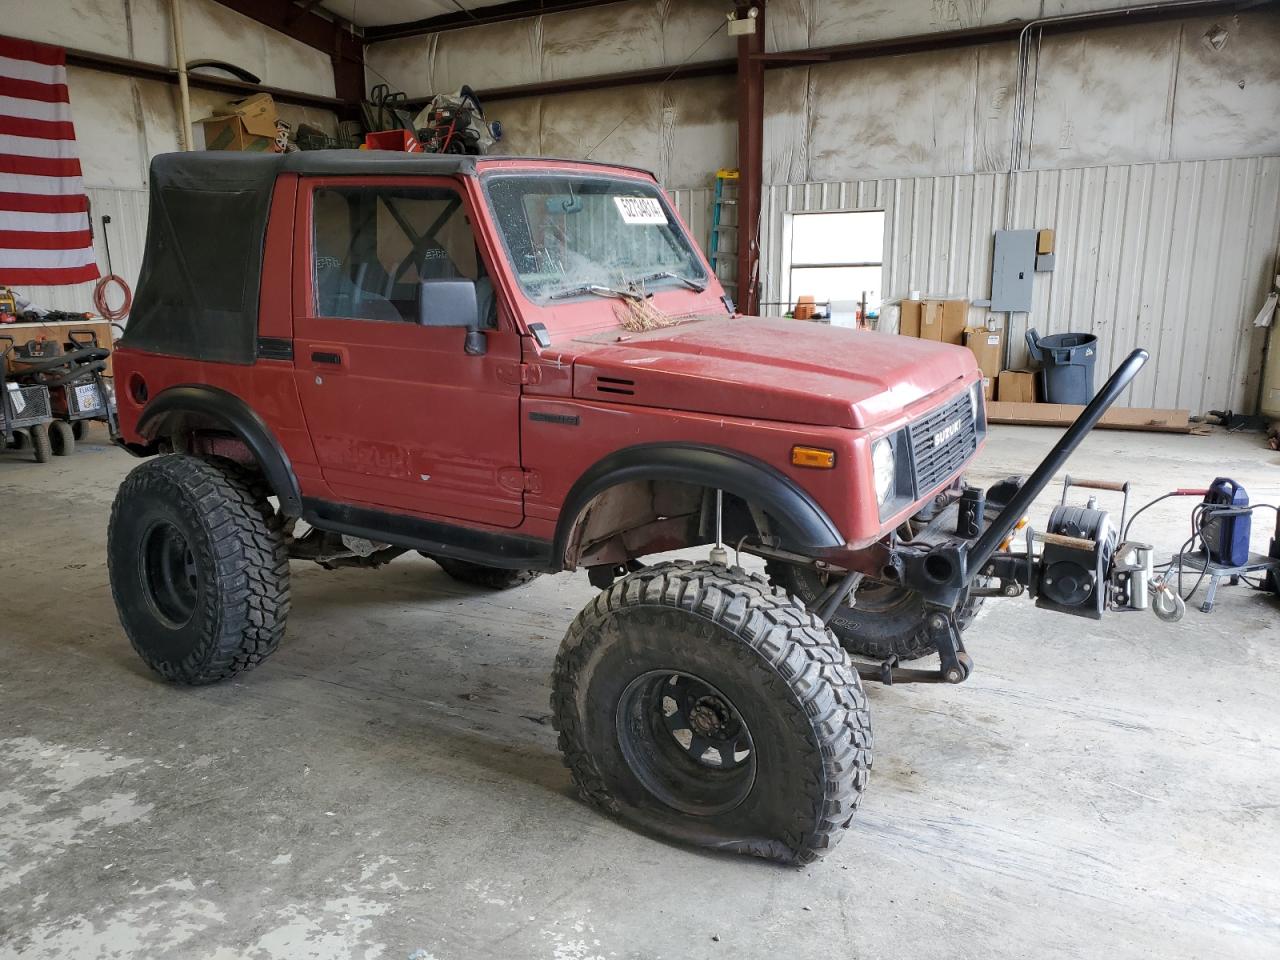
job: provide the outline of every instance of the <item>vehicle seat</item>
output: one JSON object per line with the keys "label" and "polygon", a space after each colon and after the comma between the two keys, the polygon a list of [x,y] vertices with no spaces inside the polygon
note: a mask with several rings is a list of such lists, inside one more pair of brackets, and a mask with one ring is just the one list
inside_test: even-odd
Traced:
{"label": "vehicle seat", "polygon": [[[400,311],[388,300],[375,292],[361,288],[360,284],[349,277],[338,258],[321,256],[316,259],[317,308],[319,315],[329,317],[346,317],[384,321],[404,321]],[[358,271],[361,280],[367,271],[363,265]]]}

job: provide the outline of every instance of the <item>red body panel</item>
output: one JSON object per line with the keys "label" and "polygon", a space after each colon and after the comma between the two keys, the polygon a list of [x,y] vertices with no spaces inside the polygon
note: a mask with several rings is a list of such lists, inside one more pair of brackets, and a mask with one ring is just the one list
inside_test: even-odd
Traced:
{"label": "red body panel", "polygon": [[[487,333],[487,355],[464,355],[462,330],[313,316],[310,194],[317,184],[370,183],[370,178],[300,178],[290,175],[277,180],[264,254],[259,330],[262,336],[293,340],[294,361],[264,360],[245,366],[161,357],[122,347],[115,356],[122,435],[127,442],[143,443],[136,426],[145,405],[134,398],[129,385],[141,376],[151,398],[170,386],[204,382],[240,396],[263,419],[288,455],[305,496],[472,527],[550,539],[569,488],[594,464],[619,449],[649,443],[695,443],[741,452],[784,472],[812,496],[837,525],[851,550],[879,540],[917,506],[881,522],[872,491],[870,444],[957,395],[979,379],[974,357],[963,348],[789,320],[727,317],[717,282],[703,292],[663,288],[652,301],[668,313],[703,317],[685,324],[641,334],[625,334],[616,324],[613,300],[592,300],[544,306],[527,299],[508,265],[478,178],[435,179],[461,191],[498,302],[499,328]],[[589,164],[494,159],[479,162],[480,173],[505,169],[586,171],[649,180],[635,171]],[[835,470],[792,467],[790,449],[798,443],[836,450]],[[542,350],[527,333],[535,321],[548,327],[553,344]],[[625,382],[626,392],[600,392],[599,376]],[[430,178],[378,178],[375,182],[421,184]],[[340,364],[317,363],[313,354],[338,355]],[[561,415],[532,421],[529,413]]]}
{"label": "red body panel", "polygon": [[574,370],[574,395],[597,399],[596,378],[601,376],[634,382],[634,396],[615,395],[615,402],[806,424],[853,428],[871,427],[953,382],[973,379],[975,365],[972,353],[913,338],[903,338],[784,319],[720,317],[622,337],[615,331],[573,343],[580,351]]}

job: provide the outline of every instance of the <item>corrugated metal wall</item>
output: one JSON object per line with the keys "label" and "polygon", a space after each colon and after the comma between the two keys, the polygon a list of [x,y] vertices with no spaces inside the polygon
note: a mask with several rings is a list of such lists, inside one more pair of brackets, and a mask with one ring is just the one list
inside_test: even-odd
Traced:
{"label": "corrugated metal wall", "polygon": [[[129,284],[131,289],[135,287],[141,263],[147,223],[148,195],[146,189],[87,188],[97,261],[102,274],[107,274],[107,243],[110,243],[110,260],[113,270]],[[34,303],[47,308],[79,312],[94,311],[92,296],[95,282],[53,287],[24,286],[20,292]],[[118,305],[118,292],[108,294],[112,306]],[[104,214],[110,216],[111,222],[104,229],[101,218]]]}
{"label": "corrugated metal wall", "polygon": [[[1032,315],[1013,315],[1009,330],[1013,366],[1026,361],[1022,339],[1029,323],[1042,333],[1094,332],[1100,339],[1099,368],[1108,368],[1137,344],[1152,349],[1152,361],[1124,402],[1136,406],[1253,410],[1263,335],[1250,324],[1266,293],[1280,244],[1280,156],[1239,159],[1140,164],[1020,172],[1013,177],[1012,228],[1054,228],[1058,261],[1054,273],[1037,275]],[[937,296],[989,297],[993,231],[1003,226],[1009,174],[969,175],[766,186],[762,222],[762,265],[765,301],[787,301],[783,243],[785,217],[792,211],[885,209],[885,296],[902,297],[914,290]],[[896,329],[896,309],[885,309],[886,326]],[[974,307],[972,322],[984,322],[988,312]]]}

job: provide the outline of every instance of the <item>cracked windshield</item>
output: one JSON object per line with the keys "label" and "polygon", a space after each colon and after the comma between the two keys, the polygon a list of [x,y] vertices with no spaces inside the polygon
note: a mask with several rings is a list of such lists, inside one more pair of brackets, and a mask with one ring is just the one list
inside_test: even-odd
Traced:
{"label": "cracked windshield", "polygon": [[507,250],[524,291],[533,301],[544,304],[601,297],[633,302],[661,289],[680,288],[701,291],[707,286],[707,276],[684,231],[671,214],[665,198],[657,187],[638,181],[594,176],[542,176],[496,176],[487,181],[488,195]]}

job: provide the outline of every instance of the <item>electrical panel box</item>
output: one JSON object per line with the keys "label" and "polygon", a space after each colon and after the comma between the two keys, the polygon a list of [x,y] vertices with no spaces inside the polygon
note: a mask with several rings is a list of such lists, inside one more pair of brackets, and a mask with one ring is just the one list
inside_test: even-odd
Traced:
{"label": "electrical panel box", "polygon": [[995,235],[990,309],[995,312],[1030,312],[1032,306],[1033,282],[1036,265],[1038,230],[998,230]]}

